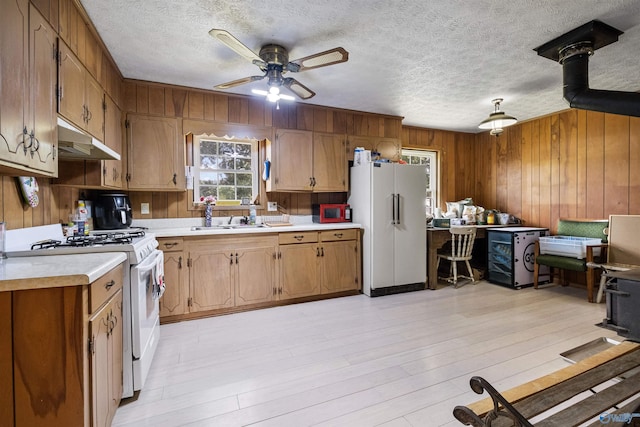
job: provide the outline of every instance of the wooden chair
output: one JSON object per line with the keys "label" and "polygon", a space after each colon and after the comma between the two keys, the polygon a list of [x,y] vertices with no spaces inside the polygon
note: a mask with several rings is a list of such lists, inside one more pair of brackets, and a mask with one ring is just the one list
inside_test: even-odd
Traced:
{"label": "wooden chair", "polygon": [[599,263],[593,261],[588,263],[588,267],[602,269],[599,288],[597,293],[596,302],[601,303],[607,280],[607,273],[611,271],[624,271],[636,268],[640,268],[640,215],[610,215],[609,220],[609,226],[607,231],[608,239],[608,244],[598,245],[603,252],[601,259],[606,261]]}
{"label": "wooden chair", "polygon": [[[457,288],[458,278],[465,278],[470,279],[475,285],[475,281],[469,261],[472,257],[472,253],[474,242],[476,235],[476,227],[455,226],[450,227],[451,239],[451,250],[450,254],[445,252],[437,254],[436,272],[438,269],[441,259],[445,259],[450,261],[450,277],[438,277],[451,283]],[[464,261],[466,265],[469,275],[458,275],[457,262]]]}

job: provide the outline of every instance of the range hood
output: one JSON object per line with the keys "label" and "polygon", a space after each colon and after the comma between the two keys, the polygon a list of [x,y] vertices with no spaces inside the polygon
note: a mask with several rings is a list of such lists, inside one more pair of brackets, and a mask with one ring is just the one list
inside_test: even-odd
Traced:
{"label": "range hood", "polygon": [[59,116],[57,120],[58,134],[58,153],[60,158],[65,159],[98,160],[121,160],[120,154],[108,147],[100,141],[61,118]]}

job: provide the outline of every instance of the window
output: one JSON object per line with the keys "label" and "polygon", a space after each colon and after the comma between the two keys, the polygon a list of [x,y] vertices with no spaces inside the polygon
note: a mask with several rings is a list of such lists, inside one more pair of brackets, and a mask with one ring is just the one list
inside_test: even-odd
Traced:
{"label": "window", "polygon": [[402,160],[409,164],[426,165],[426,189],[425,212],[426,216],[433,216],[434,211],[437,201],[437,165],[436,152],[434,151],[407,149],[402,149]]}
{"label": "window", "polygon": [[218,201],[228,201],[241,202],[243,198],[247,198],[251,203],[258,197],[258,140],[250,140],[230,139],[215,137],[199,136],[194,138],[194,166],[193,170],[194,178],[194,202],[198,203],[201,197],[212,195],[216,197]]}

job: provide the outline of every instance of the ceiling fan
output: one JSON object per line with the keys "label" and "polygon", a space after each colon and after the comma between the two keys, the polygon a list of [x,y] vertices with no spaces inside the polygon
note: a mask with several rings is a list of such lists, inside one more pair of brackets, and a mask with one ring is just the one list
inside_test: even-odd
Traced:
{"label": "ceiling fan", "polygon": [[255,53],[227,31],[218,29],[211,29],[209,34],[243,57],[259,67],[264,74],[260,76],[251,76],[232,81],[215,86],[216,89],[227,89],[268,78],[269,91],[255,89],[251,92],[261,95],[266,96],[269,101],[276,102],[280,100],[295,100],[292,96],[280,93],[280,88],[284,87],[303,100],[312,98],[316,93],[293,78],[282,76],[288,72],[300,72],[348,61],[348,52],[342,46],[295,60],[289,61],[288,51],[284,47],[274,44],[268,44],[261,47],[259,54]]}

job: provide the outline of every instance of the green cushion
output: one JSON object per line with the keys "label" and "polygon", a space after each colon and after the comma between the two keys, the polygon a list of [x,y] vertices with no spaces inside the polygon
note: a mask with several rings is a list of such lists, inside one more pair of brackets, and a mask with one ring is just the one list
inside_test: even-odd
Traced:
{"label": "green cushion", "polygon": [[538,255],[535,260],[537,264],[544,265],[556,268],[577,271],[586,271],[586,261],[583,259],[579,259],[567,257],[552,255]]}
{"label": "green cushion", "polygon": [[606,220],[583,221],[559,220],[558,225],[557,235],[562,235],[578,237],[597,238],[602,240],[602,242],[607,242],[607,237],[604,231],[608,226],[608,221]]}

